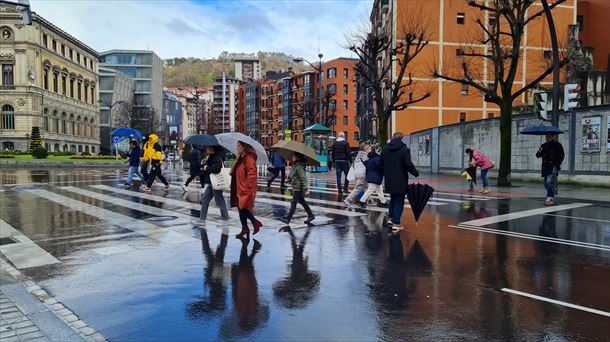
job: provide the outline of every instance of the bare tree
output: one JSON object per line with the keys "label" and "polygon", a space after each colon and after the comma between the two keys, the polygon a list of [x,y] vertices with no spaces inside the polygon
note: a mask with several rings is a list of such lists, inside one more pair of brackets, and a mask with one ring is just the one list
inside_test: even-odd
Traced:
{"label": "bare tree", "polygon": [[118,127],[128,127],[133,128],[147,134],[153,134],[151,133],[159,134],[161,129],[161,124],[160,119],[154,108],[140,105],[133,101],[122,103],[115,116],[116,123]]}
{"label": "bare tree", "polygon": [[[365,87],[373,89],[374,113],[378,123],[378,141],[382,146],[387,142],[389,129],[388,125],[392,112],[406,109],[410,105],[422,101],[431,96],[431,90],[414,80],[413,75],[413,62],[427,45],[432,37],[431,22],[426,18],[422,16],[420,11],[412,10],[410,15],[399,18],[396,30],[397,34],[395,45],[387,34],[373,29],[367,24],[357,32],[347,34],[348,48],[357,55],[359,62],[356,67],[356,77],[361,78]],[[381,63],[386,55],[386,63]],[[396,68],[394,77],[393,68]]]}
{"label": "bare tree", "polygon": [[[520,65],[520,60],[524,52],[524,33],[527,26],[536,20],[541,20],[545,10],[538,6],[533,6],[536,0],[470,0],[467,5],[479,10],[481,14],[476,21],[476,32],[470,35],[478,41],[462,45],[460,56],[456,58],[454,65],[435,66],[433,76],[472,87],[484,95],[484,100],[489,103],[494,103],[499,107],[501,115],[500,124],[501,136],[500,157],[498,185],[510,185],[511,161],[511,118],[513,111],[513,102],[529,89],[534,87],[552,73],[552,65],[544,66],[530,82],[519,87],[515,82]],[[485,81],[482,72],[485,62],[490,66],[492,76],[490,80]],[[548,7],[552,9],[566,0],[556,0]],[[484,20],[486,11],[488,20]]]}

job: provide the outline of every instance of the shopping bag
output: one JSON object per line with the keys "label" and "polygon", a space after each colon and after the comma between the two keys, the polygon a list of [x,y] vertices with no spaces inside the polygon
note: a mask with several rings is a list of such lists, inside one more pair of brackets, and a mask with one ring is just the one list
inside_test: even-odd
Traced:
{"label": "shopping bag", "polygon": [[221,171],[217,174],[210,173],[210,182],[214,190],[226,190],[230,189],[231,183],[231,177],[230,173],[231,169],[229,168],[224,168],[224,161],[222,167]]}

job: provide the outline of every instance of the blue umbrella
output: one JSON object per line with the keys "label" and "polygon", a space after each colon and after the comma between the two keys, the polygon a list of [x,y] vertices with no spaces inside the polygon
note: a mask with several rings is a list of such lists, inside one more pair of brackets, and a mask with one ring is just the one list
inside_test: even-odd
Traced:
{"label": "blue umbrella", "polygon": [[142,139],[142,133],[139,131],[135,129],[131,128],[117,128],[111,132],[111,135],[114,136],[129,138],[131,137],[135,138],[139,140]]}
{"label": "blue umbrella", "polygon": [[524,129],[519,133],[526,135],[537,135],[556,134],[560,134],[565,133],[562,131],[557,127],[549,125],[538,125],[534,126],[528,127]]}
{"label": "blue umbrella", "polygon": [[218,141],[216,137],[212,135],[204,134],[196,134],[194,135],[188,136],[185,141],[186,144],[196,145],[203,146],[220,146]]}

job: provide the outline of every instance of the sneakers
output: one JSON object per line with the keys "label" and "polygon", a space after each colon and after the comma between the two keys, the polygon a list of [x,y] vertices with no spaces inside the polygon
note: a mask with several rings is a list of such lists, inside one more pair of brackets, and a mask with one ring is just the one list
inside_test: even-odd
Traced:
{"label": "sneakers", "polygon": [[476,190],[474,189],[476,188],[472,187],[468,189],[469,192],[473,192]]}
{"label": "sneakers", "polygon": [[402,226],[397,224],[393,224],[392,227],[392,232],[398,232],[404,230],[404,227]]}
{"label": "sneakers", "polygon": [[310,224],[315,218],[315,216],[310,216],[303,222],[306,224]]}
{"label": "sneakers", "polygon": [[183,191],[183,192],[187,192],[188,190],[187,186],[183,185],[181,187]]}
{"label": "sneakers", "polygon": [[481,192],[482,194],[486,194],[492,191],[490,189],[486,187],[487,188],[484,188]]}
{"label": "sneakers", "polygon": [[169,188],[170,190],[169,186],[165,186],[163,189],[163,191],[168,192],[169,192]]}
{"label": "sneakers", "polygon": [[131,186],[131,184],[126,182],[127,183],[122,184],[125,186]]}
{"label": "sneakers", "polygon": [[345,205],[349,207],[350,207],[354,204],[350,198],[346,198],[344,201]]}
{"label": "sneakers", "polygon": [[555,204],[554,199],[549,197],[547,197],[545,201],[542,203],[547,206],[551,206]]}
{"label": "sneakers", "polygon": [[367,207],[365,203],[358,201],[355,203],[359,208],[363,209],[367,209],[365,208]]}
{"label": "sneakers", "polygon": [[205,226],[206,222],[206,220],[197,219],[193,219],[191,222],[193,225],[198,226]]}
{"label": "sneakers", "polygon": [[280,221],[288,225],[290,223],[290,219],[287,217],[283,217],[279,219],[281,220]]}

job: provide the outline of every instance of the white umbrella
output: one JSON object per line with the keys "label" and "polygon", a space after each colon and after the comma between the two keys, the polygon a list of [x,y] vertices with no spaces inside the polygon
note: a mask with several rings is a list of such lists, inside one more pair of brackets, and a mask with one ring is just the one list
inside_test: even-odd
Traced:
{"label": "white umbrella", "polygon": [[223,133],[215,135],[218,141],[219,145],[228,150],[233,154],[237,154],[237,142],[240,141],[249,145],[253,147],[257,155],[257,164],[269,164],[268,156],[265,149],[259,142],[252,138],[239,132],[234,133]]}

